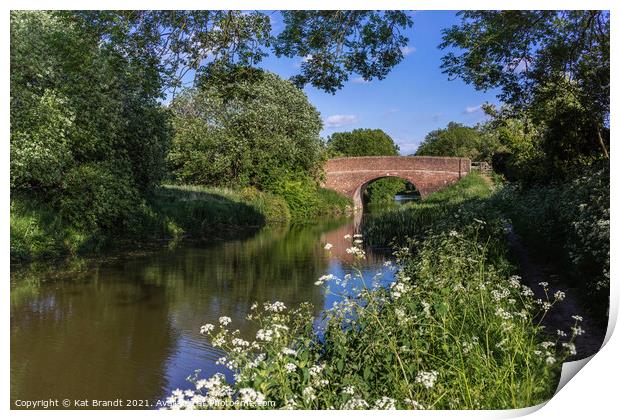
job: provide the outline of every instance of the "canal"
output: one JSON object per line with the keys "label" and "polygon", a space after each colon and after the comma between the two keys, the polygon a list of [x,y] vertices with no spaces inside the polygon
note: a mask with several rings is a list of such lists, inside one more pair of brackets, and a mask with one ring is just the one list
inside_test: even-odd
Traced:
{"label": "canal", "polygon": [[[221,371],[232,379],[230,372],[214,362],[223,355],[198,332],[204,323],[216,323],[221,315],[233,318],[232,327],[240,329],[242,338],[252,339],[257,328],[244,318],[254,302],[283,301],[289,308],[305,301],[313,303],[316,315],[333,304],[336,298],[313,283],[325,273],[342,277],[351,270],[352,257],[345,251],[350,242],[344,235],[353,235],[358,224],[350,218],[306,226],[263,230],[251,238],[201,246],[187,245],[152,252],[113,255],[101,260],[74,261],[66,265],[51,264],[15,269],[11,275],[11,400],[70,399],[129,399],[154,400],[167,396],[172,389],[192,387],[186,378],[199,368],[203,378]],[[382,266],[385,256],[367,249],[368,255],[363,267],[370,277]],[[382,281],[389,282],[393,273],[385,271]],[[326,242],[334,246],[329,252],[324,249]]]}

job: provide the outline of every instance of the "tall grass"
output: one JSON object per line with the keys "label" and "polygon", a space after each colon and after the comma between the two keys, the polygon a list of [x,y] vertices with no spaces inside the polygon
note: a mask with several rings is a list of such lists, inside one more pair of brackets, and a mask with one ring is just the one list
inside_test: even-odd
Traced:
{"label": "tall grass", "polygon": [[430,195],[422,200],[410,203],[365,219],[362,228],[368,245],[384,247],[391,245],[392,243],[401,244],[408,238],[416,237],[422,234],[437,221],[452,215],[460,205],[468,201],[484,199],[492,193],[492,187],[490,183],[484,176],[477,172],[471,172],[456,183],[444,189]]}

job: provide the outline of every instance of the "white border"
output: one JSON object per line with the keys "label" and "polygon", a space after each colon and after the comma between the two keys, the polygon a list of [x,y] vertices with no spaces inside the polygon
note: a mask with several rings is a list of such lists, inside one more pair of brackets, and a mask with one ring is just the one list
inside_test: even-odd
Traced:
{"label": "white border", "polygon": [[[273,0],[257,1],[201,1],[179,0],[173,2],[157,0],[88,2],[75,0],[43,1],[22,0],[2,2],[3,24],[1,33],[3,81],[2,88],[2,130],[3,131],[1,177],[4,181],[1,192],[3,219],[0,229],[3,237],[1,260],[5,275],[5,282],[9,281],[9,133],[9,9],[18,9],[199,9],[203,8],[218,9],[396,9],[437,10],[480,9],[601,9],[612,10],[612,26],[615,20],[614,2],[594,0],[586,2],[549,0],[544,2],[528,0],[504,2],[486,0],[454,1],[443,0],[397,1],[389,0],[374,2],[365,0],[355,1],[277,1]],[[295,412],[294,416],[302,418],[316,417],[333,418],[349,414],[367,418],[386,417],[395,418],[414,417],[429,418],[444,417],[464,419],[477,418],[508,418],[529,414],[532,419],[557,419],[586,418],[599,419],[616,418],[617,412],[620,344],[616,334],[610,335],[617,318],[618,308],[618,286],[614,277],[617,265],[612,257],[611,268],[612,279],[610,321],[611,327],[608,332],[606,345],[596,356],[545,405],[522,410],[490,411],[357,412],[353,413],[331,412]],[[16,418],[81,418],[85,415],[95,418],[110,418],[116,412],[90,411],[86,413],[75,411],[11,411],[10,415]],[[5,411],[9,409],[10,363],[9,343],[6,339],[2,348],[3,361],[1,366],[3,377],[0,394],[3,398]],[[211,417],[226,418],[251,416],[255,418],[281,418],[292,415],[287,412],[270,411],[266,412],[212,412],[199,414]],[[191,416],[190,412],[180,413],[140,411],[126,414],[134,418],[149,418],[161,416]],[[9,287],[6,283],[2,289],[6,305],[3,325],[3,337],[10,337],[9,300]],[[619,183],[612,181],[612,214],[616,214]],[[612,28],[612,63],[616,62],[618,40],[617,31]],[[616,247],[618,235],[616,225],[612,224],[612,255]],[[612,86],[612,104],[618,97],[618,84],[614,82]],[[616,115],[611,114],[612,138],[615,139]],[[564,370],[574,370],[579,363],[565,364]],[[612,158],[612,179],[617,170],[616,159]]]}

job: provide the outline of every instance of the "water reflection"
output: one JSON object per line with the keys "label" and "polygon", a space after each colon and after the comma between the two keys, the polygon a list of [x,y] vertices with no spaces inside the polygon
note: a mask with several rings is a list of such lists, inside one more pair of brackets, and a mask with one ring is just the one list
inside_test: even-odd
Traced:
{"label": "water reflection", "polygon": [[[240,329],[242,337],[251,338],[256,328],[244,318],[253,302],[280,300],[290,307],[307,300],[315,306],[315,315],[333,304],[335,297],[326,295],[314,283],[320,275],[331,273],[341,277],[350,271],[351,256],[344,251],[350,244],[343,236],[354,233],[356,223],[352,220],[338,220],[310,226],[276,230],[266,230],[249,239],[203,247],[189,246],[132,257],[121,257],[62,270],[50,267],[12,272],[11,311],[11,399],[81,398],[96,399],[130,398],[151,400],[165,396],[171,389],[187,387],[186,377],[199,368],[205,377],[223,369],[214,363],[221,355],[198,332],[203,323],[216,323],[220,315],[233,317],[232,327]],[[380,267],[384,258],[370,252],[365,270],[374,271]],[[335,246],[327,253],[323,246],[328,242]]]}

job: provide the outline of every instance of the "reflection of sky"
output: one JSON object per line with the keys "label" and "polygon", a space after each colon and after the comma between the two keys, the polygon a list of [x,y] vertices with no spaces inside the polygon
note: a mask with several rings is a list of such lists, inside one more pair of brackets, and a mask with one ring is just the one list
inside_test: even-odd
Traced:
{"label": "reflection of sky", "polygon": [[[167,392],[176,388],[185,389],[192,387],[186,378],[197,369],[201,370],[198,378],[207,378],[219,372],[225,374],[228,381],[233,382],[233,373],[224,366],[216,364],[217,359],[224,355],[222,351],[211,346],[206,337],[194,329],[188,328],[173,320],[173,329],[180,331],[175,351],[166,362],[166,376],[168,383]],[[343,299],[341,295],[352,295],[354,287],[361,288],[362,284],[350,262],[346,262],[326,252],[324,257],[328,259],[328,266],[324,274],[331,274],[342,280],[346,274],[351,274],[352,279],[346,286],[338,285],[335,280],[327,282],[322,286],[313,285],[317,279],[309,279],[313,287],[320,288],[323,292],[324,299],[323,310],[328,310],[337,302]],[[369,252],[369,259],[360,262],[361,272],[368,287],[386,286],[394,280],[394,271],[383,266],[386,257]],[[322,317],[318,316],[315,325],[319,325]],[[331,293],[325,292],[325,286],[329,286]],[[382,276],[374,277],[378,272],[382,272]]]}
{"label": "reflection of sky", "polygon": [[[343,263],[337,259],[331,259],[327,274],[332,274],[340,279],[344,279],[345,275],[350,274],[352,279],[344,286],[337,284],[335,280],[324,283],[332,293],[325,293],[324,309],[330,309],[334,303],[342,300],[341,295],[354,296],[354,288],[362,289],[363,285],[362,281],[359,277],[357,271],[353,269],[350,265]],[[372,263],[362,266],[361,271],[365,283],[367,287],[390,284],[394,278],[394,271],[382,266],[382,262],[377,261]],[[379,272],[383,273],[375,279],[375,275]],[[372,280],[377,280],[374,284]]]}

